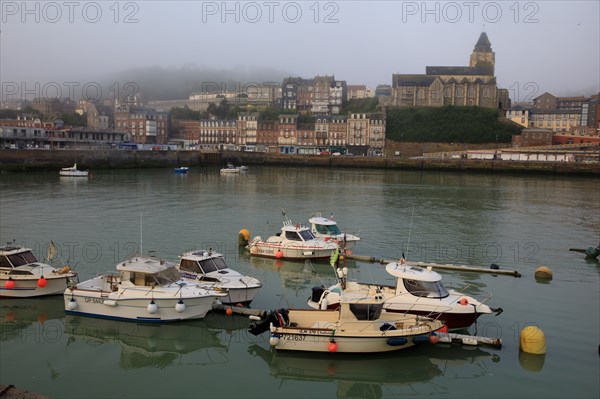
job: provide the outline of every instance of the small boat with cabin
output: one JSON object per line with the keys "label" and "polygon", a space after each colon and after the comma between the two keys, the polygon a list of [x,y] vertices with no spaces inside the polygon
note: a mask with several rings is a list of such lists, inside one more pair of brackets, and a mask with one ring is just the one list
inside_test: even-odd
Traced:
{"label": "small boat with cabin", "polygon": [[337,222],[333,220],[333,214],[328,218],[322,217],[320,213],[318,213],[309,219],[309,223],[311,227],[311,231],[315,236],[317,238],[327,240],[333,240],[337,241],[342,249],[344,248],[349,249],[355,245],[361,238],[352,234],[344,233],[338,228]]}
{"label": "small boat with cabin", "polygon": [[248,166],[241,166],[237,167],[235,166],[231,163],[227,163],[226,167],[222,168],[220,171],[221,174],[237,174],[248,171]]}
{"label": "small boat with cabin", "polygon": [[[77,274],[67,265],[57,268],[45,263],[39,262],[30,249],[14,243],[10,243],[0,248],[0,296],[22,298],[62,294],[69,284],[77,283]],[[56,247],[52,243],[48,248],[48,259],[51,260],[56,254]]]}
{"label": "small boat with cabin", "polygon": [[272,334],[269,343],[277,350],[320,352],[369,353],[390,352],[410,347],[416,344],[429,342],[431,334],[444,326],[441,321],[422,316],[386,312],[383,308],[383,301],[374,297],[366,298],[360,295],[343,295],[338,310],[292,309],[280,309],[271,313],[259,323],[251,326],[249,332],[255,335],[268,331]]}
{"label": "small boat with cabin", "polygon": [[340,299],[345,294],[361,295],[365,297],[381,298],[384,303],[384,308],[387,312],[416,314],[442,320],[450,330],[468,329],[482,314],[501,313],[501,308],[493,309],[483,303],[490,299],[491,295],[482,302],[472,297],[451,289],[446,289],[442,283],[442,275],[429,269],[408,265],[402,260],[385,265],[387,273],[396,278],[395,286],[377,284],[359,283],[346,280],[345,272],[337,273],[339,280],[337,284],[327,288],[321,286],[313,287],[311,296],[307,302],[310,307],[317,309],[337,309],[340,305]]}
{"label": "small boat with cabin", "polygon": [[338,244],[331,240],[327,241],[316,238],[307,226],[295,225],[288,219],[284,220],[281,232],[264,240],[259,236],[254,237],[247,246],[251,256],[259,256],[287,260],[324,259],[329,258],[334,250],[338,248]]}
{"label": "small boat with cabin", "polygon": [[66,313],[78,315],[139,322],[159,323],[202,318],[210,311],[215,300],[227,296],[225,292],[200,287],[182,280],[175,264],[152,256],[148,257],[136,256],[116,265],[117,272],[101,275],[67,288],[64,292],[64,304]]}
{"label": "small boat with cabin", "polygon": [[250,304],[262,286],[261,282],[257,279],[252,277],[243,275],[236,271],[228,267],[222,254],[210,250],[206,251],[201,250],[188,252],[180,256],[180,261],[177,267],[181,274],[182,279],[204,288],[211,289],[215,288],[225,290],[227,295],[219,299],[221,303],[234,305],[241,304],[246,306]]}
{"label": "small boat with cabin", "polygon": [[86,170],[78,170],[77,168],[77,164],[76,162],[73,166],[69,167],[61,168],[60,172],[59,173],[60,176],[71,177],[88,177],[90,171]]}

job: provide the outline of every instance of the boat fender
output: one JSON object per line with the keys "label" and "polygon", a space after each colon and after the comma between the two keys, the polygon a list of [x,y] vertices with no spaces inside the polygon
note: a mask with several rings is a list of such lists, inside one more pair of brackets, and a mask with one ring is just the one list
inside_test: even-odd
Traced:
{"label": "boat fender", "polygon": [[419,344],[428,343],[429,341],[429,336],[419,335],[414,337],[413,337],[412,341],[414,342],[412,343]]}
{"label": "boat fender", "polygon": [[399,346],[404,345],[408,343],[408,340],[404,337],[393,337],[387,339],[386,343],[391,346]]}
{"label": "boat fender", "polygon": [[180,299],[175,306],[175,308],[176,312],[181,313],[185,312],[186,306],[182,300]]}
{"label": "boat fender", "polygon": [[13,277],[9,277],[9,279],[5,282],[4,287],[6,289],[14,289],[15,287],[15,281],[11,278]]}
{"label": "boat fender", "polygon": [[148,313],[153,314],[154,314],[158,311],[158,307],[156,304],[152,299],[151,302],[148,304],[147,309]]}
{"label": "boat fender", "polygon": [[47,284],[47,280],[42,276],[38,279],[37,284],[37,286],[41,288],[44,288]]}
{"label": "boat fender", "polygon": [[279,335],[275,334],[274,334],[270,337],[269,342],[269,344],[274,347],[278,345],[280,341]]}
{"label": "boat fender", "polygon": [[249,319],[255,321],[259,321],[262,319],[259,316],[251,315],[250,314]]}
{"label": "boat fender", "polygon": [[73,310],[77,309],[78,304],[74,298],[71,298],[67,304],[67,309],[73,311]]}
{"label": "boat fender", "polygon": [[329,305],[329,302],[327,298],[326,297],[322,299],[320,305],[320,310],[327,310]]}

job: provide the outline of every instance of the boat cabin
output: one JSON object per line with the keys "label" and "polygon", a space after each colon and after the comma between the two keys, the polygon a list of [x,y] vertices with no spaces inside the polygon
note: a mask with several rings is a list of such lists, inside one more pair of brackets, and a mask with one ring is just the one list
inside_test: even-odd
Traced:
{"label": "boat cabin", "polygon": [[340,320],[355,321],[371,321],[379,319],[383,310],[384,305],[383,301],[376,301],[369,299],[364,299],[362,300],[358,300],[342,301],[340,305]]}
{"label": "boat cabin", "polygon": [[396,291],[397,295],[408,293],[414,296],[426,298],[442,299],[449,296],[449,291],[441,284],[442,277],[436,272],[419,267],[411,266],[395,262],[387,265],[386,270],[388,273],[397,278]]}
{"label": "boat cabin", "polygon": [[144,286],[148,287],[161,286],[165,286],[177,282],[180,278],[180,274],[173,263],[151,258],[134,258],[117,265],[117,269],[120,273],[121,281],[129,281],[136,286]]}
{"label": "boat cabin", "polygon": [[321,217],[313,217],[309,221],[312,225],[312,230],[320,234],[336,236],[342,234],[335,221]]}
{"label": "boat cabin", "polygon": [[198,251],[187,255],[181,259],[179,267],[181,271],[191,272],[198,274],[206,274],[214,272],[222,273],[222,271],[229,268],[220,254],[212,254],[208,252]]}
{"label": "boat cabin", "polygon": [[7,246],[3,247],[0,247],[0,269],[12,269],[21,266],[28,265],[35,266],[34,263],[38,262],[38,261],[30,249],[14,246]]}

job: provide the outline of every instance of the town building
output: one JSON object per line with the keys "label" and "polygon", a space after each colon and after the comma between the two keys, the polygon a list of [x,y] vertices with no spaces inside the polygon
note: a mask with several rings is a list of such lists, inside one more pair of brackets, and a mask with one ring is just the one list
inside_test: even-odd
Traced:
{"label": "town building", "polygon": [[460,106],[473,106],[500,109],[504,110],[510,108],[510,103],[507,89],[498,89],[495,74],[495,54],[492,50],[491,44],[486,33],[482,32],[470,57],[469,66],[426,66],[426,74],[392,74],[392,95],[388,105],[399,107],[435,107],[451,105]]}
{"label": "town building", "polygon": [[259,113],[254,112],[239,112],[237,120],[237,128],[238,136],[237,145],[253,148],[255,148],[257,144],[258,114]]}
{"label": "town building", "polygon": [[115,128],[119,131],[128,132],[131,136],[134,143],[141,144],[166,144],[168,139],[169,113],[157,111],[147,108],[129,105],[129,103],[124,103],[116,106],[115,113]]}
{"label": "town building", "polygon": [[576,126],[579,126],[581,122],[581,110],[559,109],[551,109],[547,110],[541,109],[531,109],[529,116],[529,127],[536,128],[550,129],[554,132],[566,132]]}
{"label": "town building", "polygon": [[279,133],[278,139],[279,153],[288,154],[296,153],[296,147],[298,144],[297,138],[298,122],[298,115],[283,114],[279,116],[279,120],[277,128]]}
{"label": "town building", "polygon": [[238,130],[236,120],[214,119],[210,119],[206,120],[200,120],[200,129],[198,141],[196,144],[196,148],[202,150],[221,150],[225,149],[230,150],[236,150],[239,144],[238,139]]}

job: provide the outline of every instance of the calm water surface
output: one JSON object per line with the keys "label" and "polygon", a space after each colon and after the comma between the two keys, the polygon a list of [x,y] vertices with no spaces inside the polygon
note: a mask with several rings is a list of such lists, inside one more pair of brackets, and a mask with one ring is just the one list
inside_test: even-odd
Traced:
{"label": "calm water surface", "polygon": [[[409,260],[485,266],[495,263],[504,269],[519,270],[523,278],[442,271],[445,283],[463,288],[481,300],[492,294],[489,305],[505,309],[500,316],[481,316],[476,334],[503,338],[502,350],[428,345],[383,355],[355,356],[275,353],[269,349],[268,336],[255,337],[247,334],[248,319],[211,313],[203,320],[159,326],[149,326],[64,315],[62,297],[24,300],[0,299],[0,382],[57,398],[172,397],[259,398],[304,397],[308,398],[485,397],[599,398],[600,394],[600,264],[568,249],[595,246],[600,239],[600,183],[597,179],[519,175],[486,175],[345,169],[337,170],[265,167],[252,167],[246,176],[220,176],[216,168],[192,168],[188,176],[174,175],[170,169],[97,171],[89,181],[59,178],[56,173],[0,174],[0,241],[16,241],[31,247],[41,260],[51,239],[59,247],[62,260],[76,266],[81,281],[114,269],[115,264],[142,249],[171,260],[189,249],[212,248],[224,253],[231,268],[259,278],[265,285],[252,304],[254,308],[304,307],[312,286],[334,281],[328,264],[309,264],[250,258],[237,248],[237,233],[243,228],[264,237],[280,230],[283,208],[292,222],[305,223],[313,213],[332,214],[342,229],[359,234],[362,240],[353,251],[357,254],[396,259],[404,252]],[[546,333],[547,355],[538,357],[519,353],[519,330],[534,323]],[[351,278],[367,282],[392,283],[381,265],[348,261]],[[551,282],[537,282],[532,275],[541,264],[550,267],[555,275]]]}

